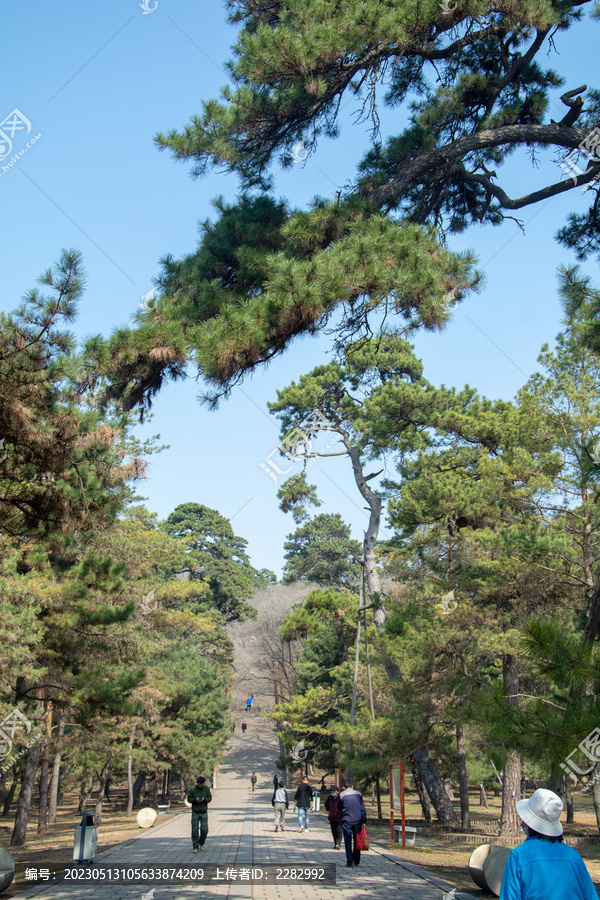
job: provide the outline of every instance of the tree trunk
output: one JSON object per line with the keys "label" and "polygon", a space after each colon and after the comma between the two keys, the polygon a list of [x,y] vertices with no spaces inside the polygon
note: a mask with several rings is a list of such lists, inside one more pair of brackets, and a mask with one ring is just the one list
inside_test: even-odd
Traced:
{"label": "tree trunk", "polygon": [[51,699],[47,699],[45,703],[45,712],[44,716],[45,730],[44,739],[42,743],[41,756],[41,769],[39,787],[39,811],[37,833],[42,834],[46,833],[47,823],[48,793],[49,781],[49,762],[52,731],[53,704]]}
{"label": "tree trunk", "polygon": [[83,814],[91,793],[93,784],[93,775],[84,776],[82,778],[78,803],[78,814]]}
{"label": "tree trunk", "polygon": [[470,831],[470,821],[468,783],[463,728],[462,723],[458,722],[456,728],[456,734],[458,757],[459,787],[460,793],[461,821],[461,826],[464,831]]}
{"label": "tree trunk", "polygon": [[419,798],[425,823],[431,823],[431,808],[427,794],[425,789],[417,766],[413,761],[412,768],[412,772],[415,785]]}
{"label": "tree trunk", "polygon": [[436,766],[427,748],[420,748],[412,752],[412,759],[417,767],[431,803],[435,809],[437,818],[439,823],[447,826],[458,827],[460,823],[447,794],[443,781],[440,776]]}
{"label": "tree trunk", "polygon": [[564,794],[566,809],[566,824],[574,824],[573,798],[568,778],[565,777],[564,782]]}
{"label": "tree trunk", "polygon": [[146,775],[145,771],[139,771],[137,775],[134,783],[132,792],[133,796],[133,807],[138,802],[139,796],[145,781]]}
{"label": "tree trunk", "polygon": [[592,797],[596,818],[597,826],[600,833],[600,779],[599,775],[600,771],[600,764],[597,764],[593,771],[593,777],[591,778],[592,792]]}
{"label": "tree trunk", "polygon": [[99,789],[95,811],[94,824],[97,825],[101,823],[102,817],[102,808],[104,796],[109,774],[112,757],[112,751],[108,751],[106,758],[105,763],[101,772]]}
{"label": "tree trunk", "polygon": [[55,824],[57,819],[57,814],[58,796],[60,779],[61,757],[64,744],[65,718],[65,711],[62,707],[58,713],[58,726],[55,751],[49,799],[49,824]]}
{"label": "tree trunk", "polygon": [[484,785],[483,783],[480,783],[480,793],[479,806],[483,806],[487,809],[489,809],[489,805]]}
{"label": "tree trunk", "polygon": [[26,841],[28,819],[40,754],[40,749],[39,744],[29,748],[26,759],[25,769],[18,801],[15,822],[10,844],[10,846],[22,846]]}
{"label": "tree trunk", "polygon": [[5,799],[2,814],[4,818],[10,814],[10,808],[14,799],[15,792],[21,776],[21,767],[19,763],[15,763],[13,767],[13,780],[9,791]]}
{"label": "tree trunk", "polygon": [[375,777],[376,798],[377,804],[378,821],[381,822],[382,820],[382,805],[381,801],[380,778],[378,772]]}
{"label": "tree trunk", "polygon": [[133,793],[132,770],[132,751],[134,742],[137,723],[134,723],[130,732],[129,747],[130,752],[128,756],[127,773],[128,794],[127,809],[126,814],[128,817],[132,815],[134,800]]}
{"label": "tree trunk", "polygon": [[[516,803],[520,798],[521,772],[519,754],[514,749],[507,752],[502,781],[502,807],[500,825],[500,835],[504,837],[517,836],[520,832],[520,819],[516,810]],[[514,707],[518,705],[518,694],[519,686],[517,657],[511,654],[503,656],[503,689],[507,704]]]}
{"label": "tree trunk", "polygon": [[352,445],[348,435],[343,434],[342,438],[347,452],[351,461],[356,484],[360,493],[368,505],[370,513],[364,540],[364,550],[365,568],[369,596],[376,605],[373,610],[376,630],[380,633],[383,631],[386,619],[386,612],[381,599],[381,586],[376,564],[375,548],[377,543],[381,514],[382,505],[381,498],[369,488],[363,469],[358,448]]}

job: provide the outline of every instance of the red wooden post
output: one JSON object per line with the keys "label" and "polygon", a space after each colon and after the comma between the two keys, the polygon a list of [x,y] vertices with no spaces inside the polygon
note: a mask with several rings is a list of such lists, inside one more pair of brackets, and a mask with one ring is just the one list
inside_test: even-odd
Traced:
{"label": "red wooden post", "polygon": [[402,849],[406,848],[405,819],[405,808],[404,785],[404,764],[401,760],[400,765],[400,782],[401,804],[402,832]]}

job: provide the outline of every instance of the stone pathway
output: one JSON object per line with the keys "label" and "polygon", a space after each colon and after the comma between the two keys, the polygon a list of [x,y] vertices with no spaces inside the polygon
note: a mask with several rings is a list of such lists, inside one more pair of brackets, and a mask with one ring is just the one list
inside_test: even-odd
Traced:
{"label": "stone pathway", "polygon": [[[233,737],[229,756],[219,770],[218,780],[209,809],[209,833],[204,851],[192,855],[189,813],[185,813],[97,856],[93,866],[139,868],[159,867],[199,868],[205,865],[218,865],[223,871],[228,867],[312,867],[336,863],[336,884],[294,883],[265,884],[236,881],[228,883],[128,884],[69,883],[37,884],[19,897],[38,897],[42,900],[165,900],[193,900],[197,896],[236,900],[388,900],[391,892],[405,900],[442,900],[452,887],[415,867],[398,861],[383,851],[373,849],[362,855],[360,867],[346,870],[344,851],[334,851],[327,816],[312,814],[309,831],[299,834],[297,817],[292,812],[292,802],[286,817],[286,831],[275,833],[271,800],[275,770],[273,762],[278,756],[278,742],[273,734],[253,732]],[[250,776],[254,770],[258,777],[257,790],[250,791]],[[472,900],[471,895],[456,891],[453,900]]]}

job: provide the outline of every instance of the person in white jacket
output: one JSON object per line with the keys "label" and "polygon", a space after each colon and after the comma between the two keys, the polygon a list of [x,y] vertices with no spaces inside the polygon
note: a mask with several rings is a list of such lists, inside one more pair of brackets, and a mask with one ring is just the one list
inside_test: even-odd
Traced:
{"label": "person in white jacket", "polygon": [[289,806],[289,803],[283,780],[279,780],[278,787],[274,791],[272,799],[272,804],[274,808],[275,824],[275,833],[280,829],[284,831],[285,814]]}

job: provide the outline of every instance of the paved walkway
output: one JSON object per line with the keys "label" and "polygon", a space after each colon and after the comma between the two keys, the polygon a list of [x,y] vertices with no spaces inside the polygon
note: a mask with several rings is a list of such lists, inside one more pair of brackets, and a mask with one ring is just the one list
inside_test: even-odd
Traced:
{"label": "paved walkway", "polygon": [[[308,832],[300,834],[291,803],[284,832],[275,833],[271,800],[275,770],[273,762],[278,756],[278,742],[272,733],[254,733],[233,737],[229,757],[219,770],[218,782],[209,809],[209,833],[204,851],[193,855],[190,837],[190,813],[185,813],[97,856],[93,865],[116,867],[198,867],[217,864],[224,869],[229,866],[314,866],[336,863],[336,885],[243,883],[238,881],[219,884],[75,884],[63,882],[35,886],[22,894],[20,898],[37,897],[41,900],[159,900],[193,900],[198,896],[231,900],[382,900],[388,900],[391,891],[404,900],[440,900],[453,887],[408,864],[400,864],[384,852],[375,849],[363,854],[359,868],[345,869],[345,852],[333,850],[330,828],[325,815],[312,815]],[[258,776],[257,790],[251,793],[249,779],[253,770]],[[472,900],[471,895],[456,891],[455,900]]]}

